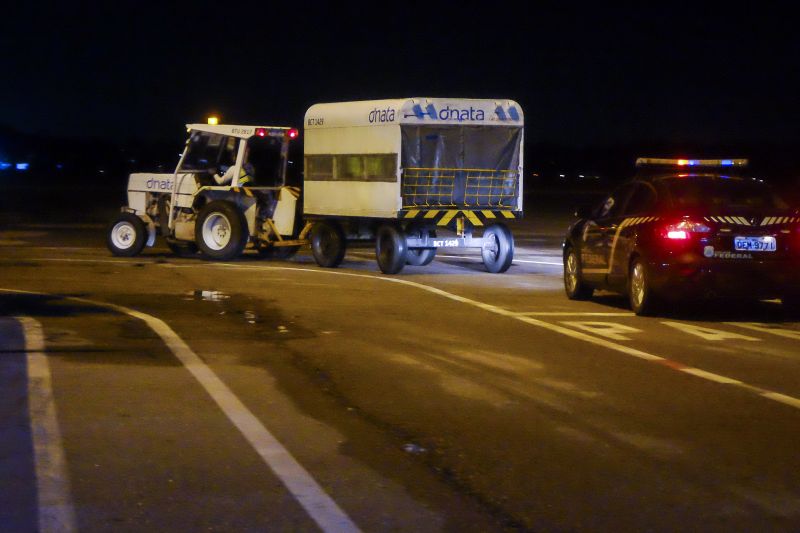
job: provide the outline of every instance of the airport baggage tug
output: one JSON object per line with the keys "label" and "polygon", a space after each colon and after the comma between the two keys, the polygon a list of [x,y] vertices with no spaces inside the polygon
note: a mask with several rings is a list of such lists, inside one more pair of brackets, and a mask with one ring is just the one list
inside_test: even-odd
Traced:
{"label": "airport baggage tug", "polygon": [[[523,156],[523,114],[519,104],[510,100],[428,98],[400,99],[317,104],[309,108],[305,116],[304,177],[304,218],[311,223],[310,238],[313,255],[320,266],[335,267],[342,261],[349,240],[374,240],[378,265],[383,273],[396,274],[406,265],[425,265],[432,262],[438,248],[479,248],[487,271],[495,273],[506,271],[513,261],[514,239],[505,222],[522,216]],[[437,236],[437,230],[446,229],[455,234],[447,237]],[[474,236],[475,227],[484,229],[480,237]]]}

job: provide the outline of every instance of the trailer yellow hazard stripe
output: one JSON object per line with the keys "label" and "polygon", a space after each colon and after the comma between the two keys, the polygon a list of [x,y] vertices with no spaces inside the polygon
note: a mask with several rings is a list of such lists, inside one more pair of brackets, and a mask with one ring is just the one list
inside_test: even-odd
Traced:
{"label": "trailer yellow hazard stripe", "polygon": [[515,219],[521,217],[522,213],[508,210],[495,210],[485,209],[481,210],[459,209],[408,209],[410,210],[398,212],[398,218],[407,220],[412,219],[421,219],[435,222],[439,226],[446,226],[456,217],[460,216],[466,218],[469,222],[475,226],[483,226],[490,221],[494,221],[498,219]]}

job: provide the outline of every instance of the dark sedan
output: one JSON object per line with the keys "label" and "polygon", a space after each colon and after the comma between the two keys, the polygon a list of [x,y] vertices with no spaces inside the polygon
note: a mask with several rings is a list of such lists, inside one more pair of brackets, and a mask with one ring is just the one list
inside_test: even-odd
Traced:
{"label": "dark sedan", "polygon": [[800,307],[800,211],[793,209],[760,180],[738,175],[747,160],[685,160],[639,159],[636,164],[642,168],[637,176],[620,187],[593,209],[581,209],[576,214],[579,218],[569,229],[563,245],[565,290],[569,299],[589,299],[596,289],[607,289],[627,294],[634,313],[644,315],[655,313],[664,301],[710,297],[727,297],[739,299],[781,299],[785,307],[795,311]]}

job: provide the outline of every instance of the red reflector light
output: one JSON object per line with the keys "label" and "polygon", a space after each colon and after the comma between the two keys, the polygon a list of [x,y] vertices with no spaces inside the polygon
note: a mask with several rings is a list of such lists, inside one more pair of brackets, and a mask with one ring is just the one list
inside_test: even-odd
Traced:
{"label": "red reflector light", "polygon": [[689,238],[688,234],[686,231],[680,230],[673,230],[667,232],[667,238],[672,239],[685,240]]}
{"label": "red reflector light", "polygon": [[264,137],[267,135],[267,131],[266,128],[256,128],[255,133],[255,135],[260,137]]}
{"label": "red reflector light", "polygon": [[286,134],[289,139],[294,139],[298,137],[299,133],[300,132],[296,129],[293,128],[288,130]]}

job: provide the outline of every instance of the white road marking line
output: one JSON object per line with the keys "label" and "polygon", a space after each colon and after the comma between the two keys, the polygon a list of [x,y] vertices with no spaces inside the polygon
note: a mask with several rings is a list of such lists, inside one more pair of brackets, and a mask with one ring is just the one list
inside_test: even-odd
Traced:
{"label": "white road marking line", "polygon": [[[324,491],[308,473],[224,383],[165,322],[153,316],[123,306],[80,298],[67,297],[71,300],[115,310],[143,321],[160,336],[165,344],[201,385],[248,441],[294,497],[324,532],[359,532],[359,528],[352,521]],[[26,291],[0,289],[5,292],[29,294],[42,294]],[[66,531],[58,528],[46,531]],[[44,339],[39,332],[39,339]]]}
{"label": "white road marking line", "polygon": [[772,392],[765,392],[760,393],[763,397],[768,398],[793,407],[795,408],[800,409],[800,399],[795,398],[780,393]]}
{"label": "white road marking line", "polygon": [[768,324],[749,322],[726,322],[726,324],[751,330],[770,334],[796,340],[800,340],[800,331],[791,330],[773,327]]}
{"label": "white road marking line", "polygon": [[628,335],[642,332],[642,330],[626,325],[612,322],[598,321],[561,321],[562,324],[586,331],[604,337],[620,341],[628,341],[632,340]]}
{"label": "white road marking line", "polygon": [[29,317],[16,317],[24,331],[27,360],[29,411],[33,449],[37,490],[39,531],[43,533],[56,532],[71,532],[76,530],[76,518],[70,495],[70,485],[52,388],[52,380],[48,360],[45,354],[45,345],[43,331],[39,322]]}
{"label": "white road marking line", "polygon": [[723,384],[742,385],[741,381],[723,376],[696,368],[690,367],[679,368],[679,371],[683,372],[708,380]]}
{"label": "white road marking line", "polygon": [[662,321],[661,323],[689,334],[694,335],[708,341],[721,341],[730,339],[759,342],[761,339],[717,329],[678,322],[666,321]]}
{"label": "white road marking line", "polygon": [[519,312],[518,315],[523,316],[586,316],[619,317],[635,316],[633,312],[552,312],[544,311],[542,312]]}

